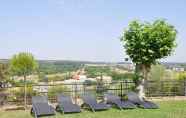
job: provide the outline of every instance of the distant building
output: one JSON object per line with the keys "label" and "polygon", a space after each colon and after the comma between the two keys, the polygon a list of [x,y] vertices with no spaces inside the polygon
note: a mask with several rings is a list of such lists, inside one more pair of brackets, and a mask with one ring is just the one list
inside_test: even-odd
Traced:
{"label": "distant building", "polygon": [[186,63],[164,63],[166,62],[162,63],[162,65],[163,65],[167,68],[165,69],[169,69],[175,71],[181,72],[186,71]]}
{"label": "distant building", "polygon": [[182,72],[184,71],[184,68],[182,67],[173,67],[172,69],[173,71]]}
{"label": "distant building", "polygon": [[87,78],[86,75],[76,75],[71,79],[70,79],[63,81],[64,84],[68,84],[79,83],[83,83],[88,80],[89,81],[96,82],[96,78]]}
{"label": "distant building", "polygon": [[112,81],[112,77],[110,76],[104,76],[100,77],[100,76],[95,78],[98,80],[103,79],[101,80],[105,83],[111,83]]}
{"label": "distant building", "polygon": [[74,74],[73,79],[77,80],[80,80],[87,79],[86,75],[75,75]]}

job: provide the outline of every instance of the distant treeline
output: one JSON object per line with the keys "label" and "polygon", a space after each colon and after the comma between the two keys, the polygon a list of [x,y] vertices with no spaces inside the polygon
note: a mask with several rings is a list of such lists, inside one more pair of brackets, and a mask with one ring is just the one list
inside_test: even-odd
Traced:
{"label": "distant treeline", "polygon": [[[113,67],[107,66],[99,67],[101,66],[97,67],[99,66],[87,66],[85,69],[87,77],[94,78],[98,76],[103,76],[101,75],[106,76],[111,76],[113,80],[119,80],[130,79],[134,79],[134,73],[127,72],[125,73],[120,73],[116,71],[113,70]],[[125,71],[125,68],[124,69]]]}
{"label": "distant treeline", "polygon": [[83,63],[79,62],[63,61],[53,61],[47,62],[43,61],[39,61],[39,71],[44,73],[46,74],[61,73],[75,71],[83,67],[84,65]]}
{"label": "distant treeline", "polygon": [[[68,72],[75,71],[83,67],[87,67],[85,66],[90,64],[95,65],[100,65],[97,67],[93,67],[85,68],[87,72],[88,76],[94,77],[101,74],[102,73],[106,75],[112,75],[111,72],[111,68],[109,68],[113,66],[119,69],[125,70],[126,68],[122,66],[119,65],[122,64],[126,64],[127,62],[110,63],[106,62],[100,62],[82,61],[78,61],[60,60],[38,60],[39,64],[39,72],[41,72],[45,74],[62,73]],[[167,68],[178,67],[183,67],[186,71],[186,63],[173,63],[165,62],[161,64],[163,65]],[[8,64],[9,62],[9,60],[7,59],[0,59],[0,63],[3,63]],[[101,67],[101,65],[108,65],[105,67]]]}

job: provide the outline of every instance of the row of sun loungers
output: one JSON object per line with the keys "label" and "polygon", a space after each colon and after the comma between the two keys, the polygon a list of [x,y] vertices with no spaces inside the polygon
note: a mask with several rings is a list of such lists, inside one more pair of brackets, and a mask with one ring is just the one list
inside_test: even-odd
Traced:
{"label": "row of sun loungers", "polygon": [[[90,95],[86,95],[82,96],[83,104],[82,106],[86,106],[87,107],[94,112],[97,111],[102,110],[106,110],[110,108],[113,105],[117,106],[117,108],[122,109],[133,109],[137,107],[141,107],[147,109],[155,109],[160,107],[154,103],[149,101],[141,100],[139,98],[137,94],[133,92],[129,92],[127,95],[128,99],[123,101],[120,97],[110,93],[106,94],[105,95],[106,102],[98,103],[96,99],[92,96]],[[33,97],[32,98],[32,105],[31,114],[32,114],[37,118],[41,116],[44,116],[55,115],[55,109],[49,104],[48,99],[46,96],[35,96]],[[64,113],[77,113],[81,112],[81,107],[76,104],[73,103],[71,97],[63,94],[59,94],[57,97],[57,100],[58,104],[56,107],[56,111],[58,111]]]}

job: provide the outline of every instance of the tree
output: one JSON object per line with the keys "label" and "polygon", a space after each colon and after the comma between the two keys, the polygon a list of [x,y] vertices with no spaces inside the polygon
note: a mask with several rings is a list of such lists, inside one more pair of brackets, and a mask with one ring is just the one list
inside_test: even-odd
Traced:
{"label": "tree", "polygon": [[156,64],[157,63],[159,59],[166,58],[166,57],[171,55],[174,50],[176,46],[176,36],[177,32],[175,28],[164,20],[160,19],[157,20],[156,19],[153,23],[147,22],[142,22],[135,20],[130,23],[128,27],[123,33],[122,37],[121,38],[121,42],[122,42],[127,54],[135,65],[136,67],[135,72],[138,77],[139,81],[137,87],[138,85],[139,91],[139,96],[141,99],[145,97],[144,90],[145,80],[149,79],[148,78],[149,73],[152,64]]}
{"label": "tree", "polygon": [[26,90],[27,86],[26,85],[26,77],[31,74],[36,70],[37,70],[38,66],[38,64],[35,60],[33,55],[30,53],[23,53],[25,52],[14,55],[10,61],[10,69],[13,74],[14,75],[23,76],[24,78],[24,100],[25,110],[26,108],[26,103],[27,105],[26,100],[27,100],[26,97],[27,97]]}
{"label": "tree", "polygon": [[0,63],[0,81],[6,80],[8,75],[8,64]]}
{"label": "tree", "polygon": [[0,88],[3,87],[3,83],[6,82],[7,82],[8,76],[9,75],[8,68],[8,64],[2,63],[0,63]]}

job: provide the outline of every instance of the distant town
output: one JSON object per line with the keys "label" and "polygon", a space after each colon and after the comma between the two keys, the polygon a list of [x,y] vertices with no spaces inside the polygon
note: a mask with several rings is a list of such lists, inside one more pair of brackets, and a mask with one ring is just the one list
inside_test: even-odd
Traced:
{"label": "distant town", "polygon": [[[101,79],[105,82],[110,82],[113,80],[119,80],[132,79],[134,74],[135,69],[135,65],[129,62],[107,63],[109,62],[96,62],[82,61],[54,60],[39,60],[39,66],[38,75],[29,75],[27,78],[28,83],[32,84],[36,83],[38,84],[42,84],[46,82],[49,84],[60,84],[85,83],[89,83],[98,81]],[[162,63],[158,66],[153,66],[151,74],[153,79],[181,79],[186,78],[186,63]],[[13,84],[20,85],[23,81],[23,77],[14,76],[9,79],[11,80],[7,86],[11,86]],[[8,64],[8,60],[6,59],[0,59],[1,63]],[[158,71],[164,75],[160,74],[163,77],[156,77],[155,75]],[[37,91],[45,91],[44,88],[36,88],[40,90]],[[153,72],[153,69],[155,69],[156,72]]]}

